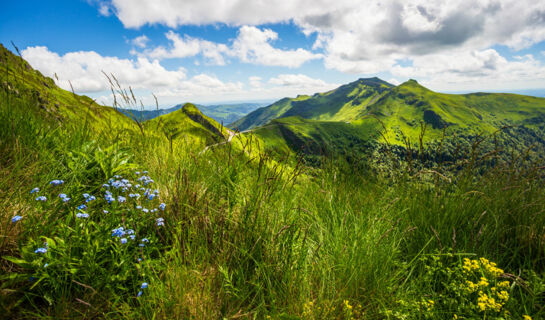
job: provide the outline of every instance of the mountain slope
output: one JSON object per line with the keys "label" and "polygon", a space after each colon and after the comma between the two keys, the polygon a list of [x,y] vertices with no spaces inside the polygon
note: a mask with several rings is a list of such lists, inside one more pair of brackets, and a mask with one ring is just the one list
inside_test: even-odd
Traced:
{"label": "mountain slope", "polygon": [[[218,123],[222,123],[225,125],[229,124],[236,120],[241,118],[247,114],[262,106],[262,103],[240,103],[238,104],[228,104],[206,105],[196,105],[203,113],[217,121]],[[128,109],[121,109],[120,111],[131,118],[135,118],[141,121],[149,120],[159,116],[173,112],[182,108],[183,104],[179,104],[175,106],[167,109],[146,110]]]}
{"label": "mountain slope", "polygon": [[154,131],[158,134],[162,134],[171,139],[182,138],[192,143],[197,143],[205,145],[216,143],[229,137],[230,131],[226,128],[222,126],[213,119],[204,115],[196,106],[190,103],[185,103],[179,110],[154,118],[143,123],[144,127],[148,130]]}
{"label": "mountain slope", "polygon": [[257,109],[241,119],[228,126],[242,131],[266,124],[271,120],[282,117],[295,116],[299,116],[306,119],[348,121],[355,120],[360,113],[369,105],[373,103],[387,92],[393,85],[377,78],[370,78],[366,79],[361,79],[325,93],[318,93],[311,96],[302,95],[295,98],[285,98],[278,101],[269,106]]}

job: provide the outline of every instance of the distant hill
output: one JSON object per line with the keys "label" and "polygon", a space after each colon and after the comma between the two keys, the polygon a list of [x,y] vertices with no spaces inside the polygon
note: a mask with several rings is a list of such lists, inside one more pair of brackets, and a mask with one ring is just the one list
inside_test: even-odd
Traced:
{"label": "distant hill", "polygon": [[[258,108],[267,105],[262,103],[240,103],[236,104],[227,104],[205,105],[196,105],[196,107],[208,116],[220,123],[227,125],[239,119]],[[175,111],[181,109],[184,104],[179,104],[175,106],[167,109],[146,110],[128,109],[120,109],[120,111],[131,118],[135,118],[141,121],[149,120]]]}

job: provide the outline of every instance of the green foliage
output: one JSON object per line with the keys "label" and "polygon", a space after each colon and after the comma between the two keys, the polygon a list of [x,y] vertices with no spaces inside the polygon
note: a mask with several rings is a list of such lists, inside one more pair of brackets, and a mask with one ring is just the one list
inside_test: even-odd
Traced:
{"label": "green foliage", "polygon": [[[29,87],[49,92],[36,73],[24,81],[16,58],[9,56],[7,85],[0,90],[0,264],[1,275],[0,308],[6,318],[152,318],[215,319],[227,318],[316,319],[448,318],[455,317],[476,318],[503,315],[506,309],[514,320],[530,315],[536,319],[544,318],[545,274],[543,165],[539,157],[529,157],[515,149],[514,156],[501,158],[481,153],[496,147],[511,146],[522,138],[530,144],[542,139],[537,119],[525,129],[506,130],[504,142],[476,143],[474,134],[461,135],[458,149],[456,140],[425,144],[422,149],[380,144],[377,132],[382,127],[378,121],[333,122],[292,117],[280,118],[252,132],[235,136],[192,106],[138,125],[108,107],[83,108],[83,98],[50,86],[75,104],[73,109],[60,104],[58,110],[43,108]],[[125,195],[128,201],[107,203],[103,183],[116,174],[134,181],[136,168],[148,168],[167,210],[147,213],[136,206],[157,209],[159,201],[129,198],[133,190],[112,189],[113,196]],[[498,312],[478,307],[493,297],[498,302],[501,281],[509,281],[508,298]],[[505,270],[498,278],[489,261],[466,273],[464,258],[486,257]],[[278,156],[277,149],[292,153],[303,146],[316,160],[312,166],[300,158]],[[135,230],[135,239],[124,244],[111,233],[118,227]],[[80,215],[85,192],[98,198],[87,203],[89,218]],[[469,294],[467,280],[477,285],[484,275],[489,284]],[[346,95],[363,100],[373,96],[353,88]],[[36,201],[36,194],[28,193],[37,186],[48,201]],[[408,82],[407,88],[422,95],[433,95]],[[142,248],[136,243],[146,236],[151,241]],[[52,186],[49,181],[62,178],[64,185]],[[73,199],[65,203],[59,196],[61,192]],[[321,146],[327,146],[326,157],[319,156]],[[302,108],[310,97],[298,97]],[[137,299],[143,282],[150,284]],[[165,226],[157,226],[157,217],[164,218]],[[439,158],[457,154],[456,160]],[[420,98],[409,99],[416,107]],[[437,111],[442,120],[453,122]],[[345,145],[359,152],[347,152]],[[11,223],[16,215],[23,218]]]}

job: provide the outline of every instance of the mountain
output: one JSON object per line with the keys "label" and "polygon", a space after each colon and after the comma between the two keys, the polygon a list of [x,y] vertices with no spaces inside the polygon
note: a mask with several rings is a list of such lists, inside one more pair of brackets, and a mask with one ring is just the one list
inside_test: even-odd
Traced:
{"label": "mountain", "polygon": [[196,140],[205,145],[216,143],[229,137],[230,131],[211,118],[205,115],[194,105],[190,103],[186,103],[179,109],[170,113],[159,116],[150,120],[145,121],[143,124],[146,129],[163,133],[169,139],[183,138],[194,144]]}
{"label": "mountain", "polygon": [[[493,93],[445,94],[432,91],[422,86],[416,80],[410,80],[398,86],[394,86],[377,78],[358,80],[328,92],[315,94],[311,96],[299,96],[295,98],[284,98],[266,107],[254,111],[228,126],[243,131],[265,125],[274,119],[295,116],[310,120],[368,123],[367,128],[373,123],[381,123],[384,136],[390,143],[403,145],[406,137],[416,142],[422,130],[421,124],[426,126],[427,137],[433,139],[441,137],[443,129],[451,133],[473,136],[483,133],[492,133],[506,126],[524,126],[528,128],[542,130],[545,122],[545,99],[514,94]],[[307,120],[306,125],[312,123]]]}
{"label": "mountain", "polygon": [[[220,123],[227,125],[260,107],[265,105],[262,103],[240,103],[236,104],[228,104],[206,105],[196,105],[202,112]],[[175,106],[167,109],[146,110],[128,109],[120,109],[120,111],[131,118],[135,118],[141,121],[149,120],[159,116],[173,112],[182,108],[183,104],[179,104]]]}
{"label": "mountain", "polygon": [[368,105],[372,104],[395,86],[376,77],[375,78],[361,79],[324,93],[317,93],[311,96],[305,95],[301,95],[295,98],[284,98],[266,107],[260,108],[254,111],[237,121],[228,126],[242,131],[266,124],[271,120],[282,117],[295,116],[300,116],[306,119],[348,121],[355,120],[362,110]]}

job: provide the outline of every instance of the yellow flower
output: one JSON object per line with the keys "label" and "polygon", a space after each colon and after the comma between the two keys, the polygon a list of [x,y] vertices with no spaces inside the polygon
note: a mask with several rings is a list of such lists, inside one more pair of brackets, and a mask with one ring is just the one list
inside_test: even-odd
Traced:
{"label": "yellow flower", "polygon": [[523,320],[532,320],[532,318],[528,315],[523,315]]}
{"label": "yellow flower", "polygon": [[479,282],[478,285],[480,287],[485,287],[489,285],[489,284],[488,280],[484,277],[481,277]]}

